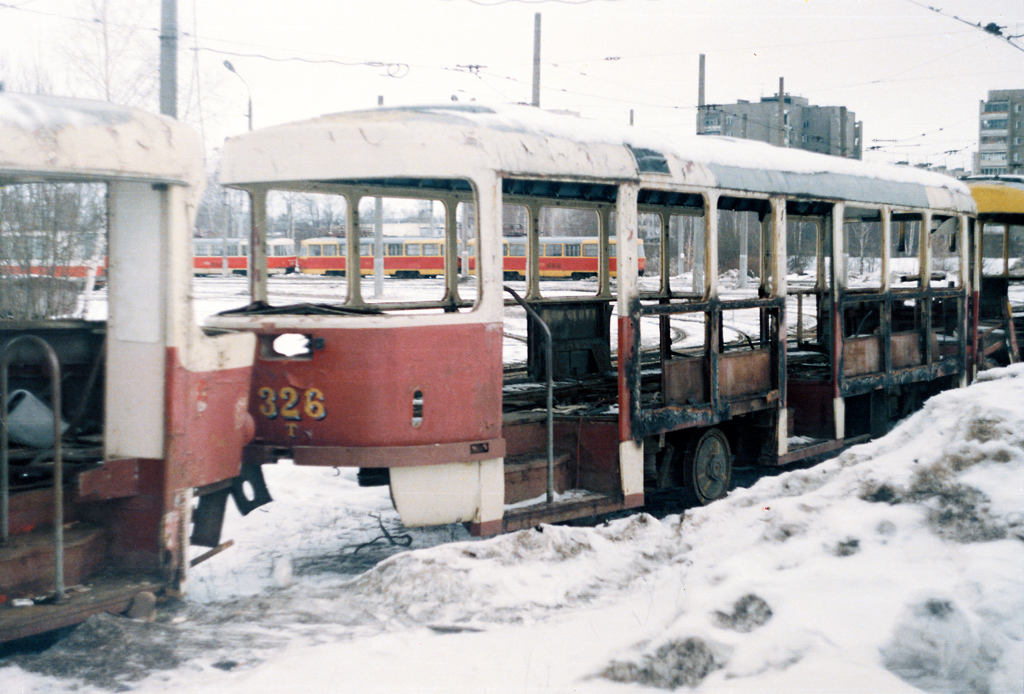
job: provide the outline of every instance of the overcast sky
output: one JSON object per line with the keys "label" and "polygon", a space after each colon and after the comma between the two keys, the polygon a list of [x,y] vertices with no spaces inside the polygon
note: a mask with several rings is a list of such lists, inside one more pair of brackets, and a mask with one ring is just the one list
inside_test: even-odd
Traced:
{"label": "overcast sky", "polygon": [[[1004,35],[1024,34],[1024,0],[505,0],[185,0],[179,4],[181,114],[202,127],[211,146],[246,128],[247,86],[251,90],[255,128],[337,111],[375,106],[379,95],[387,105],[475,100],[483,103],[530,102],[535,12],[542,17],[541,107],[576,111],[587,117],[628,123],[632,109],[635,125],[695,132],[699,54],[706,54],[708,103],[730,103],[775,94],[782,76],[786,91],[818,105],[849,107],[864,124],[866,159],[968,166],[978,138],[978,103],[990,89],[1024,88],[1024,51],[963,22],[1000,25]],[[69,51],[93,22],[92,0],[0,0],[0,78],[15,86],[24,73],[44,65],[57,93],[82,95],[83,85],[68,79]],[[157,53],[161,0],[115,0],[137,8],[123,23],[137,26]],[[222,66],[230,59],[242,80]]]}

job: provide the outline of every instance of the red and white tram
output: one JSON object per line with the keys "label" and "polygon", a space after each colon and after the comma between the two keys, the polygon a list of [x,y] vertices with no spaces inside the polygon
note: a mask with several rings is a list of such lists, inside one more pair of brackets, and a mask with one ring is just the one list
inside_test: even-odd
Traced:
{"label": "red and white tram", "polygon": [[[382,244],[383,260],[383,274],[399,278],[424,277],[435,277],[444,273],[444,239],[424,237],[385,237]],[[297,267],[300,273],[317,275],[344,275],[347,267],[346,239],[337,237],[318,237],[303,240],[300,245]],[[372,240],[360,239],[360,270],[362,275],[372,275],[374,271],[373,244]]]}
{"label": "red and white tram", "polygon": [[[193,257],[194,275],[211,275],[224,274],[247,275],[249,265],[249,239],[235,238],[196,237],[193,242]],[[274,274],[292,273],[296,268],[295,240],[286,238],[272,238],[266,241],[267,273]]]}
{"label": "red and white tram", "polygon": [[[540,277],[581,279],[598,276],[598,239],[594,237],[542,237],[538,256],[538,273]],[[423,277],[436,277],[444,274],[444,240],[437,238],[411,238],[385,237],[382,245],[384,274],[398,278]],[[321,237],[302,240],[297,266],[301,273],[320,275],[344,275],[347,261],[345,239],[336,237]],[[525,238],[511,237],[502,240],[503,268],[506,279],[525,279],[527,254]],[[373,274],[373,243],[363,238],[360,244],[360,271],[364,276]],[[476,272],[475,241],[466,244],[469,273]],[[640,243],[639,274],[643,275],[646,264]],[[611,277],[616,277],[616,258],[612,255],[609,260]],[[614,237],[610,242],[614,248]]]}

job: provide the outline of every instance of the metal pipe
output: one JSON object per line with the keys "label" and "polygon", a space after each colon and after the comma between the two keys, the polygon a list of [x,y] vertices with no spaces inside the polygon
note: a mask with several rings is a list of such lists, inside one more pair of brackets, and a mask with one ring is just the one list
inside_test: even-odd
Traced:
{"label": "metal pipe", "polygon": [[21,335],[7,342],[0,354],[0,428],[0,527],[3,544],[9,541],[9,477],[8,372],[15,346],[21,342],[32,343],[41,349],[48,363],[51,381],[51,405],[53,410],[54,490],[54,511],[53,518],[55,551],[54,555],[55,577],[55,596],[58,601],[63,599],[65,590],[64,577],[63,502],[63,480],[61,414],[61,384],[59,360],[53,348],[43,339],[34,335]]}
{"label": "metal pipe", "polygon": [[552,337],[550,329],[535,310],[530,306],[510,287],[504,286],[505,291],[511,294],[515,301],[525,309],[527,313],[543,330],[545,337],[546,392],[547,452],[547,484],[546,497],[548,503],[552,503],[554,499],[554,484],[553,479],[554,471],[553,436],[553,352]]}

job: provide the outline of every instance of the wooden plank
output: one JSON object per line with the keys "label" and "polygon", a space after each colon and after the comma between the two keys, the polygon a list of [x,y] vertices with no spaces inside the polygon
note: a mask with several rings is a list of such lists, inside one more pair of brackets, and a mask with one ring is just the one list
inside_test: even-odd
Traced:
{"label": "wooden plank", "polygon": [[58,603],[33,605],[28,607],[15,607],[10,602],[0,606],[0,642],[5,642],[39,634],[83,622],[90,616],[104,612],[119,614],[127,610],[134,596],[143,591],[158,593],[166,583],[151,576],[131,576],[99,579],[80,587],[76,586],[69,589],[64,600]]}

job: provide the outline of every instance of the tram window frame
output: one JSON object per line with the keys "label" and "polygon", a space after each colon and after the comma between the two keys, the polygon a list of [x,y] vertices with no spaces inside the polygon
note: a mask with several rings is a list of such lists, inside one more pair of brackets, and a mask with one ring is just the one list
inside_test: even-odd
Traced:
{"label": "tram window frame", "polygon": [[[963,227],[959,216],[934,214],[931,218],[931,227],[929,231],[929,239],[931,246],[929,257],[929,280],[933,285],[951,288],[958,288],[962,287],[963,267],[961,260],[961,251],[964,241]],[[936,278],[939,272],[943,272],[943,278]],[[943,255],[941,268],[938,256]]]}
{"label": "tram window frame", "polygon": [[422,245],[418,243],[406,243],[404,250],[406,256],[411,257],[420,257],[423,255],[422,250]]}
{"label": "tram window frame", "polygon": [[[843,206],[843,243],[842,254],[843,286],[851,293],[861,292],[874,293],[880,291],[885,287],[884,272],[885,219],[881,208],[857,204]],[[853,261],[856,256],[858,262],[857,273],[858,281],[857,286],[851,286]],[[878,255],[866,255],[864,251],[876,251]],[[865,258],[870,263],[865,274]],[[854,224],[861,225],[858,229],[853,228]],[[858,248],[851,247],[856,242]],[[855,250],[859,255],[853,256]]]}
{"label": "tram window frame", "polygon": [[893,292],[913,292],[919,290],[923,263],[921,238],[924,225],[924,216],[920,211],[900,209],[891,211],[890,217],[889,286]]}
{"label": "tram window frame", "polygon": [[[719,251],[717,261],[719,266],[713,270],[720,279],[727,271],[723,268],[724,248],[723,238],[734,230],[725,228],[735,219],[736,225],[736,269],[736,277],[735,286],[729,289],[730,298],[758,298],[772,295],[777,282],[774,277],[774,263],[771,258],[774,247],[773,232],[774,218],[770,199],[766,197],[726,195],[717,198],[717,223],[715,232],[718,236]],[[741,238],[745,230],[747,237],[747,278],[745,282],[740,278],[742,247]],[[719,292],[725,290],[719,279]],[[741,230],[740,223],[744,225]]]}

